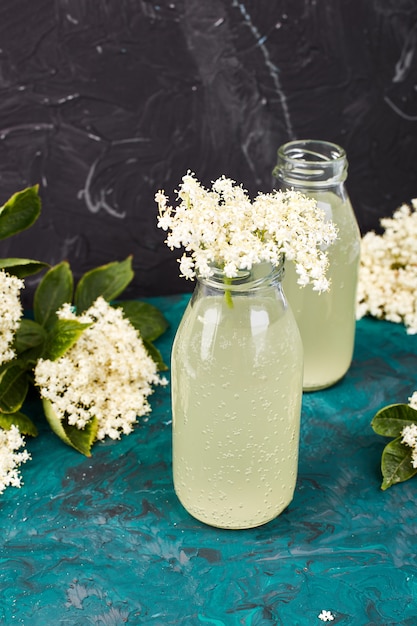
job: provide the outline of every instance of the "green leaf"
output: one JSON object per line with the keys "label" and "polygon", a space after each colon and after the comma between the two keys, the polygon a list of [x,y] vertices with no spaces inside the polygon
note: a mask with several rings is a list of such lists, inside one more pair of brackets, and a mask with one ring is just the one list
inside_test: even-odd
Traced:
{"label": "green leaf", "polygon": [[394,404],[385,407],[376,413],[371,423],[373,430],[378,434],[383,436],[397,438],[405,426],[409,426],[414,423],[417,424],[417,411],[408,405],[406,404]]}
{"label": "green leaf", "polygon": [[30,227],[36,221],[39,216],[41,208],[41,202],[38,193],[39,185],[27,188],[12,195],[10,199],[0,208],[0,239],[4,239],[16,234]]}
{"label": "green leaf", "polygon": [[42,358],[54,361],[60,357],[70,348],[75,344],[86,328],[90,327],[92,323],[82,323],[77,320],[58,319],[48,334],[45,343],[44,349],[42,354]]}
{"label": "green leaf", "polygon": [[140,333],[143,340],[154,341],[166,331],[169,325],[167,320],[159,309],[151,304],[139,301],[125,301],[116,303],[114,306],[122,309],[124,315]]}
{"label": "green leaf", "polygon": [[35,274],[49,266],[47,265],[49,264],[29,259],[15,258],[5,258],[0,260],[0,269],[7,271],[10,274],[15,276],[19,278],[23,278],[27,276]]}
{"label": "green leaf", "polygon": [[25,351],[41,345],[46,340],[46,331],[40,324],[30,319],[24,318],[20,320],[20,324],[15,334],[14,347],[17,353],[20,354]]}
{"label": "green leaf", "polygon": [[74,301],[78,315],[88,309],[100,295],[109,302],[115,299],[121,294],[131,281],[134,275],[132,268],[132,257],[130,256],[121,262],[113,262],[91,270],[83,275],[76,288]]}
{"label": "green leaf", "polygon": [[169,370],[167,366],[164,362],[161,354],[159,350],[150,342],[146,340],[143,340],[144,345],[149,355],[157,365],[159,371],[164,371]]}
{"label": "green leaf", "polygon": [[91,448],[96,439],[98,427],[97,419],[93,418],[82,430],[70,425],[64,420],[60,420],[57,416],[49,400],[43,399],[42,402],[46,418],[53,432],[64,442],[89,458],[91,455]]}
{"label": "green leaf", "polygon": [[6,369],[2,373],[0,380],[0,413],[14,413],[20,409],[26,397],[29,383],[27,373],[25,369],[19,361],[12,361]]}
{"label": "green leaf", "polygon": [[38,433],[36,426],[28,416],[18,411],[17,412],[8,414],[0,413],[0,427],[6,430],[10,429],[12,425],[16,425],[18,427],[21,434],[36,437]]}
{"label": "green leaf", "polygon": [[57,318],[56,311],[61,308],[63,304],[72,302],[73,286],[73,276],[69,264],[64,261],[59,264],[51,268],[45,275],[35,291],[34,300],[34,317],[37,322],[46,328],[50,328],[55,322]]}
{"label": "green leaf", "polygon": [[381,468],[383,479],[381,489],[385,490],[394,484],[405,481],[414,476],[417,472],[417,468],[414,468],[412,464],[412,448],[401,443],[401,438],[398,437],[386,445],[383,451],[381,461]]}

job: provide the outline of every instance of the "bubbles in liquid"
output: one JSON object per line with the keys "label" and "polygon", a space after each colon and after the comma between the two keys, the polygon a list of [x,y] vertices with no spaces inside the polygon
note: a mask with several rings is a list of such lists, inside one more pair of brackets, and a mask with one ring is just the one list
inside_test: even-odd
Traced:
{"label": "bubbles in liquid", "polygon": [[[300,388],[289,368],[279,366],[278,357],[284,340],[291,346],[294,342],[290,334],[280,332],[277,324],[277,334],[271,335],[266,356],[257,360],[256,371],[246,365],[249,360],[231,348],[225,352],[219,347],[213,349],[210,368],[200,367],[198,349],[192,356],[187,350],[177,358],[179,363],[189,363],[173,372],[173,384],[181,390],[190,387],[187,378],[187,366],[194,372],[196,386],[191,389],[185,402],[181,392],[172,400],[176,426],[174,432],[174,482],[176,491],[185,508],[194,516],[206,523],[233,528],[257,526],[277,515],[290,501],[294,490],[298,440],[289,445],[288,438],[299,418]],[[222,358],[236,361],[243,366],[236,372],[222,365]],[[284,401],[287,393],[294,395],[296,399],[290,408]],[[243,343],[249,350],[250,342],[245,339]],[[292,458],[288,468],[288,457]]]}

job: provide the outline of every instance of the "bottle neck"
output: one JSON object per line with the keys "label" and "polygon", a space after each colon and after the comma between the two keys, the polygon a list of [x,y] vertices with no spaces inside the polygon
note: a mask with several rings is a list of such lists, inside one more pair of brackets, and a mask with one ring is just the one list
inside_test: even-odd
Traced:
{"label": "bottle neck", "polygon": [[280,187],[293,187],[297,189],[322,189],[342,186],[347,177],[347,169],[348,165],[345,151],[339,145],[328,142],[316,140],[297,140],[282,145],[278,150],[278,157],[277,164],[273,171],[273,175],[278,181]]}
{"label": "bottle neck", "polygon": [[213,268],[214,272],[212,276],[208,277],[204,277],[198,276],[198,283],[199,287],[206,291],[216,292],[228,292],[235,294],[260,291],[268,287],[275,287],[280,286],[284,273],[284,258],[283,256],[278,266],[273,266],[269,263],[262,263],[256,264],[249,270],[239,270],[237,276],[232,278],[227,277],[221,269],[216,267]]}

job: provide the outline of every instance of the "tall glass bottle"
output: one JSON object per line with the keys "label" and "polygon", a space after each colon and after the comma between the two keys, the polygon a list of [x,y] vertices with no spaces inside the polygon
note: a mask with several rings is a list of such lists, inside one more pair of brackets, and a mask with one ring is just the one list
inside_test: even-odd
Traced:
{"label": "tall glass bottle", "polygon": [[319,206],[325,211],[326,217],[338,226],[338,240],[328,248],[329,265],[328,276],[331,281],[330,291],[320,294],[313,291],[310,285],[302,288],[297,285],[297,276],[293,264],[287,262],[284,289],[300,329],[304,350],[304,390],[311,391],[331,386],[343,377],[351,364],[354,346],[356,293],[360,258],[360,232],[344,183],[347,176],[347,160],[345,152],[340,146],[329,142],[312,140],[297,140],[282,145],[278,151],[278,161],[273,173],[279,188],[284,189],[293,188],[317,200]]}
{"label": "tall glass bottle", "polygon": [[196,288],[177,331],[172,352],[173,470],[175,490],[180,501],[190,514],[199,520],[215,527],[234,529],[250,528],[266,523],[281,513],[292,500],[296,482],[302,389],[302,345],[297,325],[281,288],[282,267],[273,269],[268,264],[261,264],[250,271],[241,271],[239,277],[226,283],[221,271],[208,279],[199,279]]}

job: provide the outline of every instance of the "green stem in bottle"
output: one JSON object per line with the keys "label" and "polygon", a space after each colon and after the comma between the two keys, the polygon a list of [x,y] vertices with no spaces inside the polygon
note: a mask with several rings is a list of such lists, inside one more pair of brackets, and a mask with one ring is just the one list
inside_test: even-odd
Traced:
{"label": "green stem in bottle", "polygon": [[[226,288],[224,294],[226,303],[228,307],[229,308],[233,308],[233,302],[232,295],[230,289]],[[227,285],[231,285],[233,280],[229,277],[224,276],[224,284]]]}

